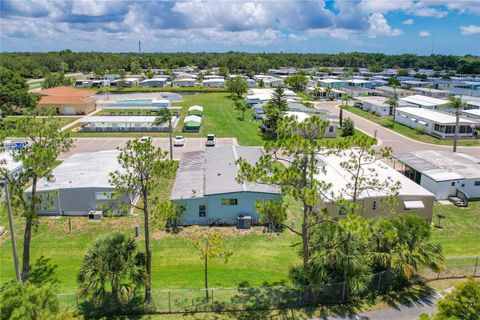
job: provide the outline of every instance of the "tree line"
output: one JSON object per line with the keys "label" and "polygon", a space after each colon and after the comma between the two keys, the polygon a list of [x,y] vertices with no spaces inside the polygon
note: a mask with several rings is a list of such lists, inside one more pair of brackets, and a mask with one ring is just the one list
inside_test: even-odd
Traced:
{"label": "tree line", "polygon": [[367,68],[372,72],[380,71],[384,68],[424,68],[438,71],[449,70],[465,74],[480,74],[480,57],[471,55],[460,56],[446,55],[437,55],[423,56],[412,54],[390,55],[378,53],[364,53],[358,52],[331,54],[268,53],[255,53],[233,52],[220,53],[206,52],[190,53],[186,52],[170,53],[114,53],[92,52],[74,52],[68,49],[57,52],[26,52],[0,53],[0,66],[14,71],[27,78],[39,78],[54,72],[66,73],[70,72],[95,73],[101,75],[107,73],[116,73],[122,70],[135,73],[142,69],[149,69],[156,68],[171,69],[188,66],[197,66],[202,69],[215,67],[219,67],[234,72],[244,72],[252,74],[264,72],[271,68],[289,67],[308,68],[329,68],[334,67],[357,68]]}

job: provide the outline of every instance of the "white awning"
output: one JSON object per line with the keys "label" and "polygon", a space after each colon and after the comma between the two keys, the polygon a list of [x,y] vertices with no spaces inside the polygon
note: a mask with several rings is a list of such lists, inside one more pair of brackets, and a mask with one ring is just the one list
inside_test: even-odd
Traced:
{"label": "white awning", "polygon": [[425,208],[423,201],[418,200],[418,201],[413,200],[411,201],[404,201],[404,208],[408,210],[415,209],[421,209]]}
{"label": "white awning", "polygon": [[190,122],[194,122],[201,123],[202,118],[198,116],[194,115],[188,115],[190,116],[186,116],[184,120],[184,123]]}
{"label": "white awning", "polygon": [[197,111],[203,112],[203,107],[201,106],[196,105],[189,107],[188,112],[196,110],[194,111]]}

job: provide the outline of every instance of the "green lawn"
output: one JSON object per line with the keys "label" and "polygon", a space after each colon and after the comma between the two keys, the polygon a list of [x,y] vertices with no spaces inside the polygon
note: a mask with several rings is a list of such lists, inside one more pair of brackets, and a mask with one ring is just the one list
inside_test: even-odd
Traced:
{"label": "green lawn", "polygon": [[[224,93],[204,93],[200,94],[195,94],[183,95],[183,102],[178,102],[171,104],[174,106],[182,106],[181,117],[174,131],[174,135],[183,135],[187,137],[204,137],[211,132],[218,137],[236,137],[239,145],[251,145],[256,146],[263,145],[264,141],[264,137],[259,128],[262,123],[258,120],[254,120],[252,116],[253,112],[250,108],[245,114],[245,119],[242,120],[240,113],[234,109],[232,101],[228,98],[230,94]],[[193,105],[200,105],[204,107],[204,113],[201,128],[199,133],[183,133],[183,120],[187,113],[188,107]],[[146,135],[157,137],[167,137],[168,133],[150,132],[127,132],[72,132],[73,137],[140,137]],[[110,115],[110,111],[119,114],[119,110],[105,110],[98,115]],[[356,135],[364,135],[364,134],[356,130]],[[335,139],[328,139],[329,142]],[[125,113],[130,110],[124,110]]]}
{"label": "green lawn", "polygon": [[[16,122],[22,117],[20,116],[10,116],[3,119],[0,119],[1,129],[5,128],[6,132],[6,136],[11,137],[18,137],[20,136],[16,129]],[[73,117],[56,117],[53,121],[59,121],[60,128],[78,119],[80,118],[76,117],[72,116]],[[37,121],[41,121],[40,117],[39,119],[38,117]],[[53,120],[49,119],[48,121],[52,121]],[[2,125],[1,122],[5,122]]]}
{"label": "green lawn", "polygon": [[434,228],[434,240],[441,244],[446,256],[480,256],[480,201],[472,201],[467,208],[459,208],[452,205],[443,205],[437,204],[435,207],[434,222],[436,225],[438,220],[436,214],[440,213],[446,217],[440,221],[442,228]]}
{"label": "green lawn", "polygon": [[[348,106],[345,110],[369,120],[405,136],[412,139],[423,142],[428,143],[442,145],[453,145],[453,140],[449,139],[442,139],[422,133],[416,130],[403,125],[398,123],[392,128],[393,121],[392,117],[381,117],[356,107]],[[460,146],[480,146],[480,139],[459,139],[458,142]]]}

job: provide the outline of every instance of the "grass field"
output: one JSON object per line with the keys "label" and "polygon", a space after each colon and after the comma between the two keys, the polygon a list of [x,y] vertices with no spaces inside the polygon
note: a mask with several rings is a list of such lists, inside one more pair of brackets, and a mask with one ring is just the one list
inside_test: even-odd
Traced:
{"label": "grass field", "polygon": [[[350,106],[344,109],[366,119],[376,123],[405,136],[412,139],[423,142],[428,143],[442,145],[453,145],[453,140],[449,139],[442,139],[431,136],[420,132],[416,130],[403,125],[398,123],[392,128],[393,121],[392,117],[381,117],[371,113],[363,110],[359,108]],[[459,139],[458,142],[460,146],[480,146],[480,139]]]}
{"label": "grass field", "polygon": [[[239,112],[234,109],[232,101],[228,98],[230,94],[224,93],[205,93],[203,94],[195,94],[183,95],[183,102],[172,103],[173,106],[182,106],[181,117],[174,131],[174,135],[183,135],[187,137],[205,137],[208,133],[213,133],[218,137],[236,137],[239,145],[252,145],[256,146],[263,145],[264,141],[264,137],[259,128],[262,123],[258,120],[254,120],[252,116],[253,111],[249,108],[245,114],[245,118],[243,121]],[[204,111],[201,128],[199,133],[183,133],[183,120],[187,113],[188,107],[193,105],[200,105],[204,107]],[[73,132],[73,137],[140,137],[146,135],[157,137],[167,137],[168,133],[150,132],[146,133],[142,132],[135,133],[131,132],[126,133],[122,132],[113,133],[103,132]],[[106,110],[99,114],[109,115],[112,110]],[[357,130],[356,135],[364,135]]]}

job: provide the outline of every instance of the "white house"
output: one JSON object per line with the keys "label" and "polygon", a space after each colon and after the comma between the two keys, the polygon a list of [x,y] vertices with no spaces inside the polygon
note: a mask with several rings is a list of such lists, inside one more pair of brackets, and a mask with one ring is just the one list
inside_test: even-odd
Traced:
{"label": "white house", "polygon": [[167,82],[167,79],[165,78],[154,78],[150,79],[147,79],[140,82],[140,87],[147,88],[159,88],[164,87]]}
{"label": "white house", "polygon": [[406,176],[434,194],[437,200],[447,200],[449,196],[453,196],[470,199],[480,199],[480,159],[466,154],[456,152],[444,151],[423,150],[419,151],[396,154],[395,157],[401,164],[401,172]]}
{"label": "white house", "polygon": [[[451,114],[434,110],[412,107],[402,107],[396,109],[397,111],[395,121],[411,128],[420,130],[431,135],[442,138],[453,138],[455,130],[456,117]],[[473,130],[475,126],[475,122],[461,117],[459,124],[459,130],[458,137],[463,138],[472,138],[474,134]]]}
{"label": "white house", "polygon": [[387,86],[380,86],[375,88],[380,94],[389,98],[393,97],[396,93],[397,98],[401,98],[415,94],[414,93],[414,92],[409,90],[398,88],[394,89],[393,87]]}
{"label": "white house", "polygon": [[224,88],[225,86],[225,81],[222,77],[222,79],[204,79],[202,82],[202,87],[205,88]]}
{"label": "white house", "polygon": [[325,79],[321,79],[318,81],[321,86],[326,87],[336,88],[343,87],[347,86],[347,81],[332,78],[329,78]]}
{"label": "white house", "polygon": [[[381,181],[391,180],[392,184],[398,182],[400,183],[400,187],[396,196],[395,195],[396,202],[394,206],[386,201],[387,197],[392,196],[391,192],[387,190],[380,190],[372,189],[366,190],[356,195],[358,207],[356,212],[367,218],[372,218],[382,216],[392,216],[392,214],[417,214],[430,223],[433,213],[434,195],[424,188],[418,185],[382,161],[377,160],[364,166],[363,174],[359,176],[365,178],[370,177],[373,171],[378,175],[377,179]],[[317,174],[317,179],[331,185],[331,187],[326,194],[330,195],[324,201],[328,213],[336,220],[346,217],[348,210],[344,207],[339,206],[335,201],[339,199],[352,200],[351,184],[353,183],[354,176],[341,165],[350,160],[350,152],[355,152],[354,148],[338,154],[319,156],[321,166],[325,171],[321,173]]]}
{"label": "white house", "polygon": [[[393,115],[393,109],[388,103],[388,98],[384,97],[376,96],[369,96],[365,97],[357,97],[358,101],[354,103],[354,106],[358,107],[362,109],[376,114],[380,116],[389,116]],[[399,106],[406,106],[407,104],[399,100]]]}
{"label": "white house", "polygon": [[438,89],[421,87],[414,87],[416,88],[412,88],[412,90],[421,94],[427,96],[435,98],[440,99],[448,97],[451,93],[450,91]]}
{"label": "white house", "polygon": [[[23,165],[22,163],[14,160],[11,151],[3,151],[5,152],[0,152],[0,168],[9,176],[15,177],[18,173],[22,171]],[[1,175],[0,177],[0,181],[2,179]]]}
{"label": "white house", "polygon": [[183,78],[177,79],[177,78],[172,81],[172,87],[176,88],[179,87],[195,87],[196,81],[195,79],[191,78]]}
{"label": "white house", "polygon": [[475,122],[477,128],[480,128],[480,109],[469,109],[467,110],[461,110],[460,112],[461,116],[474,122]]}
{"label": "white house", "polygon": [[449,102],[448,100],[435,98],[416,94],[418,95],[413,95],[404,97],[399,99],[400,100],[411,105],[416,106],[419,108],[434,109],[447,106]]}
{"label": "white house", "polygon": [[[43,205],[41,206],[40,213],[46,215],[59,215],[86,216],[92,211],[110,212],[114,214],[119,214],[126,213],[125,208],[112,201],[111,197],[115,187],[110,183],[110,173],[116,170],[122,171],[122,168],[118,161],[119,150],[109,150],[90,153],[78,153],[71,156],[52,171],[53,180],[49,181],[45,178],[39,179],[37,187],[37,192],[45,198]],[[27,197],[31,193],[29,188],[25,193]]]}
{"label": "white house", "polygon": [[[337,134],[337,132],[338,124],[334,121],[329,120],[329,123],[327,128],[326,129],[323,137],[326,138],[335,138]],[[302,122],[306,120],[308,118],[310,118],[310,115],[305,112],[299,111],[289,111],[285,112],[284,116],[292,116],[296,118],[297,122],[301,123]],[[324,119],[325,120],[324,118],[317,114],[316,116],[318,116]]]}
{"label": "white house", "polygon": [[185,152],[182,155],[170,199],[184,208],[181,224],[189,225],[236,224],[240,216],[250,216],[254,222],[258,222],[259,215],[256,209],[256,201],[280,199],[280,191],[278,187],[251,183],[237,183],[236,178],[239,170],[236,161],[241,157],[253,164],[263,155],[263,149],[259,147],[245,147],[232,145],[231,146],[208,148],[204,151]]}

